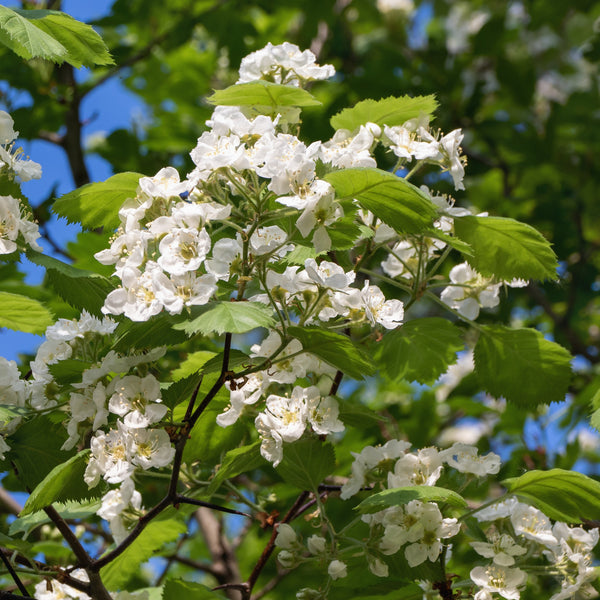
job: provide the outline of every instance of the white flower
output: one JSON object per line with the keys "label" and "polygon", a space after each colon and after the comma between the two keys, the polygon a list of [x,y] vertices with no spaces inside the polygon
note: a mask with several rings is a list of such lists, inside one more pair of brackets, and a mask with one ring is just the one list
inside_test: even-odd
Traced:
{"label": "white flower", "polygon": [[393,472],[388,473],[388,487],[391,488],[408,486],[413,485],[435,485],[440,476],[442,469],[442,457],[436,448],[430,447],[419,450],[416,454],[406,454],[400,458],[396,463]]}
{"label": "white flower", "polygon": [[517,503],[510,515],[511,522],[517,535],[522,535],[529,539],[550,547],[556,546],[558,543],[552,532],[550,521],[547,516],[538,509],[522,503]]}
{"label": "white flower", "polygon": [[309,391],[296,385],[290,398],[279,396],[273,394],[267,397],[266,402],[266,411],[258,415],[257,420],[260,419],[263,425],[270,430],[276,432],[284,442],[293,442],[299,439],[305,430],[307,414],[306,396]]}
{"label": "white flower", "polygon": [[123,417],[125,426],[129,428],[144,428],[161,420],[167,412],[167,407],[160,404],[160,386],[155,377],[149,374],[142,378],[131,375],[113,379],[107,388],[107,394],[111,394],[109,402],[109,410],[113,413]]}
{"label": "white flower", "polygon": [[191,190],[193,184],[189,181],[180,182],[179,172],[174,167],[164,167],[153,177],[142,177],[139,181],[139,188],[142,194],[148,197],[169,200],[173,198],[179,198],[181,194],[185,194]]}
{"label": "white flower", "polygon": [[388,470],[392,470],[392,461],[403,455],[408,448],[410,448],[410,443],[400,440],[390,440],[384,445],[379,447],[367,446],[359,453],[352,453],[355,459],[352,465],[352,475],[346,483],[342,486],[340,497],[345,500],[356,494],[365,483],[367,473],[380,465]]}
{"label": "white flower", "polygon": [[102,518],[108,521],[116,544],[118,544],[126,537],[127,533],[121,514],[130,506],[135,510],[141,510],[142,497],[140,493],[135,490],[133,479],[129,478],[123,481],[120,488],[112,490],[103,496],[101,507],[96,514]]}
{"label": "white flower", "polygon": [[331,578],[335,580],[346,577],[347,575],[347,567],[345,563],[338,560],[334,560],[329,563],[328,569],[328,573]]}
{"label": "white flower", "polygon": [[492,505],[475,512],[476,519],[481,522],[492,521],[510,516],[517,506],[520,504],[517,499],[513,497],[509,497]]}
{"label": "white flower", "polygon": [[476,447],[460,443],[455,443],[451,448],[444,450],[441,454],[444,461],[450,466],[464,473],[472,473],[478,476],[483,477],[489,474],[498,474],[500,467],[500,457],[496,454],[491,452],[484,456],[478,456],[478,451]]}
{"label": "white flower", "polygon": [[20,214],[20,205],[18,199],[11,196],[0,196],[0,254],[8,254],[14,252],[17,248],[16,240],[18,236],[20,223],[21,219]]}
{"label": "white flower", "polygon": [[285,523],[280,523],[277,527],[277,535],[275,539],[275,545],[280,548],[288,550],[292,550],[296,548],[298,544],[298,540],[297,535],[294,529],[289,524]]}
{"label": "white flower", "polygon": [[497,306],[500,300],[499,295],[500,283],[492,283],[491,279],[485,278],[475,271],[465,262],[452,268],[449,275],[452,283],[442,291],[440,299],[468,319],[473,320],[477,318],[479,314],[480,306],[490,308]]}
{"label": "white flower", "polygon": [[288,237],[287,233],[278,226],[274,225],[257,229],[250,238],[250,245],[254,254],[258,256],[277,250],[277,256],[281,257],[287,252],[293,249],[293,245],[284,245]]}
{"label": "white flower", "polygon": [[514,565],[515,561],[514,556],[521,556],[528,552],[526,548],[517,544],[511,536],[507,534],[500,534],[494,533],[489,538],[491,543],[481,542],[471,542],[471,545],[477,553],[486,558],[493,558],[493,563],[501,566],[508,567]]}
{"label": "white flower", "polygon": [[476,567],[470,571],[470,576],[474,583],[486,591],[500,594],[504,598],[508,600],[518,600],[520,596],[520,592],[518,588],[524,585],[527,579],[527,574],[523,571],[517,568],[505,567],[493,564],[486,567]]}
{"label": "white flower", "polygon": [[175,450],[172,446],[169,436],[164,429],[154,429],[150,430],[142,429],[137,429],[132,432],[133,443],[131,451],[132,459],[133,464],[141,467],[146,470],[153,467],[162,467],[169,466],[173,460],[175,454]]}
{"label": "white flower", "polygon": [[387,329],[393,329],[401,325],[404,315],[404,310],[403,303],[398,300],[385,300],[385,296],[377,286],[370,286],[368,279],[361,291],[361,297],[363,302],[366,315],[373,325],[377,323],[382,325]]}
{"label": "white flower", "polygon": [[275,46],[270,43],[264,48],[248,55],[242,59],[239,71],[239,79],[237,83],[245,83],[261,79],[298,87],[302,82],[306,81],[326,79],[333,76],[335,71],[332,65],[319,66],[316,62],[316,56],[309,50],[300,51],[297,45],[285,42],[283,44]]}
{"label": "white flower", "polygon": [[[314,432],[320,435],[325,435],[332,433],[340,432],[344,430],[344,424],[338,419],[339,411],[339,406],[335,398],[329,396],[321,398],[318,388],[312,387],[307,389],[307,420]],[[309,390],[313,390],[317,393],[311,396]]]}
{"label": "white flower", "polygon": [[164,270],[173,275],[183,275],[189,271],[196,271],[204,261],[210,249],[211,242],[210,237],[205,230],[187,229],[176,229],[171,231],[161,239],[159,246],[159,250],[161,254],[157,262]]}
{"label": "white flower", "polygon": [[320,146],[320,156],[322,161],[338,168],[377,167],[376,160],[372,157],[370,151],[374,141],[374,132],[382,133],[380,129],[376,124],[372,123],[370,127],[361,124],[358,133],[354,134],[348,130],[344,129],[337,130],[332,139]]}
{"label": "white flower", "polygon": [[319,555],[324,553],[326,549],[326,540],[323,536],[313,535],[308,538],[307,542],[307,546],[310,553],[314,555]]}

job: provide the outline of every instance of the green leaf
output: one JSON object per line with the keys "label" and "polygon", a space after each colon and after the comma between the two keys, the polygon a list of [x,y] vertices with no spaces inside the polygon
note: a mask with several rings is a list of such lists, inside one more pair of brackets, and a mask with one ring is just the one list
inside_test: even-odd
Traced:
{"label": "green leaf", "polygon": [[321,103],[308,92],[301,88],[273,83],[261,80],[253,82],[233,85],[223,90],[217,90],[207,100],[215,105],[242,106],[250,105],[269,106],[296,106],[300,107],[320,105]]}
{"label": "green leaf", "polygon": [[46,328],[54,323],[54,319],[48,309],[38,301],[18,294],[0,291],[0,328],[3,327],[13,330],[40,335],[44,333]]}
{"label": "green leaf", "polygon": [[511,329],[499,326],[481,328],[481,334],[474,351],[475,371],[482,387],[494,397],[503,397],[507,400],[524,407],[534,407],[539,404],[563,401],[571,379],[570,354],[565,348],[544,338],[540,332],[532,329]]}
{"label": "green leaf", "polygon": [[48,280],[59,296],[69,304],[80,309],[85,309],[92,314],[100,318],[105,316],[101,311],[107,295],[116,288],[115,284],[107,278],[98,274],[80,269],[49,256],[33,251],[28,251],[26,256],[35,264],[45,267],[48,272]]}
{"label": "green leaf", "polygon": [[[230,351],[228,364],[230,369],[242,366],[242,367],[246,368],[252,364],[252,359],[246,354],[236,349],[232,348]],[[223,361],[223,353],[221,352],[206,362],[202,368],[202,372],[206,374],[215,373],[220,373]]]}
{"label": "green leaf", "polygon": [[39,510],[56,502],[78,501],[98,496],[98,492],[90,490],[84,481],[83,476],[87,466],[87,459],[90,453],[89,449],[82,451],[65,462],[55,467],[40,483],[33,491],[27,500],[19,516],[24,516]]}
{"label": "green leaf", "polygon": [[[184,451],[183,458],[184,462],[189,463],[199,461],[206,466],[220,461],[223,454],[233,447],[237,446],[243,437],[247,426],[240,420],[228,427],[223,428],[217,424],[216,417],[225,410],[224,396],[228,397],[229,393],[225,389],[220,405],[213,400],[210,406],[203,414],[192,430]],[[202,398],[211,382],[205,381],[198,398]]]}
{"label": "green leaf", "polygon": [[[15,13],[26,19],[33,25],[57,41],[67,51],[64,60],[76,68],[83,66],[91,67],[95,65],[112,65],[114,62],[103,40],[91,26],[76,20],[69,15],[58,11],[46,10],[23,10],[15,9]],[[40,56],[44,58],[52,58],[45,56]],[[61,59],[54,62],[62,62]]]}
{"label": "green leaf", "polygon": [[473,255],[466,255],[467,260],[472,267],[484,276],[495,276],[499,279],[509,281],[514,278],[543,280],[547,278],[556,280],[557,259],[548,241],[533,227],[510,218],[465,216],[454,218],[454,227],[456,235],[462,240],[470,245],[473,251]]}
{"label": "green leaf", "polygon": [[21,417],[28,414],[30,410],[24,407],[20,407],[13,405],[0,405],[0,426],[8,423],[14,419]]}
{"label": "green leaf", "polygon": [[38,57],[58,63],[62,63],[67,59],[68,51],[61,43],[37,27],[16,11],[0,5],[0,42],[6,46],[22,58],[27,60]]}
{"label": "green leaf", "polygon": [[376,368],[372,361],[357,348],[348,337],[329,331],[313,327],[305,327],[289,326],[287,332],[292,336],[300,341],[304,350],[320,358],[332,366],[354,379],[362,379],[375,373]]}
{"label": "green leaf", "polygon": [[328,442],[323,442],[314,438],[306,438],[284,446],[283,459],[276,470],[286,482],[302,490],[308,490],[317,492],[318,487],[323,481],[335,468],[335,454],[333,446]]}
{"label": "green leaf", "polygon": [[189,353],[185,359],[185,360],[180,363],[177,369],[173,370],[171,376],[175,381],[196,373],[203,371],[203,366],[218,354],[214,352],[202,350],[190,353]]}
{"label": "green leaf", "polygon": [[392,380],[404,379],[429,385],[435,382],[439,376],[446,372],[448,366],[455,363],[457,359],[456,354],[465,347],[460,330],[446,319],[435,317],[418,319],[404,323],[401,327],[385,333],[381,345],[381,349],[378,357],[382,364],[384,373]]}
{"label": "green leaf", "polygon": [[408,120],[424,115],[431,115],[436,109],[438,104],[433,95],[412,97],[408,96],[390,97],[379,100],[368,99],[357,103],[354,107],[344,109],[331,118],[330,123],[334,129],[346,129],[353,131],[361,125],[372,122],[381,126],[385,125],[392,126],[402,125]]}
{"label": "green leaf", "polygon": [[47,476],[50,471],[63,463],[71,457],[73,453],[60,450],[68,436],[65,428],[62,423],[55,420],[54,416],[62,418],[62,414],[53,413],[52,416],[42,415],[28,421],[22,425],[8,438],[11,449],[9,454],[10,458],[16,465],[19,477],[29,489],[33,489]]}
{"label": "green leaf", "polygon": [[[63,518],[71,520],[78,519],[86,519],[95,514],[102,504],[97,499],[85,502],[67,502],[63,504],[55,504],[54,507]],[[18,518],[10,524],[9,533],[12,535],[23,534],[27,534],[40,525],[51,522],[51,520],[44,511],[39,511],[32,514]]]}
{"label": "green leaf", "polygon": [[56,383],[63,385],[81,381],[83,372],[90,367],[92,363],[75,359],[64,359],[54,364],[48,365],[49,370]]}
{"label": "green leaf", "polygon": [[514,494],[532,504],[552,519],[568,523],[581,523],[600,520],[600,483],[578,472],[559,469],[553,469],[548,471],[530,471],[519,477],[506,480],[502,482],[509,492]]}
{"label": "green leaf", "polygon": [[182,580],[175,580],[171,579],[166,581],[163,593],[162,600],[213,600],[218,599],[222,600],[224,597],[212,591],[207,587],[201,584]]}
{"label": "green leaf", "polygon": [[346,400],[338,400],[339,408],[339,416],[341,421],[347,426],[363,429],[368,426],[381,424],[389,419],[378,414],[378,413],[364,405],[344,399]]}
{"label": "green leaf", "polygon": [[118,589],[123,587],[129,580],[140,572],[140,566],[149,559],[157,555],[160,550],[164,551],[166,545],[177,540],[179,536],[186,532],[187,528],[183,519],[184,518],[171,508],[166,510],[154,520],[150,522],[142,532],[128,548],[118,557],[100,570],[102,580],[108,589]]}
{"label": "green leaf", "polygon": [[368,514],[377,512],[393,506],[406,504],[413,500],[418,500],[422,502],[437,502],[460,508],[464,508],[468,505],[463,497],[451,490],[444,488],[433,486],[420,485],[418,486],[410,486],[388,489],[372,495],[368,498],[362,501],[356,508],[362,514]]}
{"label": "green leaf", "polygon": [[113,347],[116,352],[123,353],[129,352],[132,348],[143,349],[150,349],[162,345],[176,345],[188,340],[188,335],[183,331],[175,330],[174,325],[181,322],[181,317],[163,314],[157,315],[145,322],[132,322],[128,321],[121,323],[115,332],[118,337]]}
{"label": "green leaf", "polygon": [[161,393],[163,402],[166,406],[172,409],[182,402],[189,400],[194,390],[200,382],[202,378],[202,374],[198,372],[195,372],[186,377],[180,379],[173,383]]}
{"label": "green leaf", "polygon": [[267,463],[260,453],[261,441],[257,441],[252,444],[229,450],[224,457],[222,461],[221,466],[212,480],[207,490],[208,495],[214,494],[225,480],[233,478],[240,474],[253,470],[262,466]]}
{"label": "green leaf", "polygon": [[226,332],[237,334],[249,332],[259,327],[272,328],[275,324],[272,309],[264,304],[253,302],[234,302],[224,301],[222,302],[213,302],[206,305],[206,310],[196,318],[174,325],[175,329],[182,330],[191,335],[199,332],[205,335],[213,333],[222,334]]}
{"label": "green leaf", "polygon": [[114,230],[119,226],[120,222],[118,211],[127,199],[135,198],[139,180],[143,175],[131,172],[125,172],[110,177],[106,181],[87,184],[63,196],[55,201],[52,210],[58,215],[65,218],[71,223],[81,223],[84,228],[91,229],[103,227],[109,230]]}
{"label": "green leaf", "polygon": [[355,168],[336,171],[326,174],[325,179],[335,188],[337,197],[341,199],[356,199],[362,207],[369,210],[380,219],[401,233],[419,233],[429,228],[436,214],[435,207],[427,195],[404,179],[390,173],[378,169],[366,168]]}

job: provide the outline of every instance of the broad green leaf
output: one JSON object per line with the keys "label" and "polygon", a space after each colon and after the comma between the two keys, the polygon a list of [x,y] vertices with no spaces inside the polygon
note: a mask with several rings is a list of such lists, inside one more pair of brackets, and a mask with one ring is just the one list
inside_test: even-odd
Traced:
{"label": "broad green leaf", "polygon": [[[240,419],[234,424],[224,428],[217,424],[216,417],[225,410],[224,397],[215,399],[203,413],[191,432],[190,437],[185,447],[183,458],[184,462],[189,463],[200,461],[204,466],[220,462],[222,456],[231,448],[238,446],[246,431],[246,424]],[[201,388],[196,406],[200,403],[211,382],[207,381]],[[226,389],[222,396],[229,397]]]}
{"label": "broad green leaf", "polygon": [[296,265],[304,265],[307,259],[311,258],[315,258],[320,255],[315,250],[313,246],[305,246],[298,244],[295,249],[286,255],[282,261],[283,266]]}
{"label": "broad green leaf", "polygon": [[269,106],[295,106],[300,107],[320,105],[320,102],[304,89],[265,81],[257,81],[248,83],[233,85],[223,90],[217,90],[207,100],[215,105],[242,106],[248,105]]}
{"label": "broad green leaf", "polygon": [[32,544],[23,540],[15,540],[5,534],[0,532],[0,546],[11,549],[19,551],[23,553],[27,553],[31,550]]}
{"label": "broad green leaf", "polygon": [[433,95],[412,97],[408,96],[390,97],[379,100],[368,99],[357,103],[354,107],[344,109],[331,118],[330,123],[334,129],[347,129],[352,131],[369,122],[375,123],[382,127],[384,125],[393,126],[402,125],[408,120],[424,115],[431,115],[436,109],[438,104]]}
{"label": "broad green leaf", "polygon": [[116,284],[104,276],[92,272],[79,269],[52,257],[33,251],[29,251],[26,256],[35,264],[45,267],[48,272],[48,281],[62,299],[70,305],[80,309],[85,309],[92,314],[100,318],[105,317],[101,310],[108,294],[116,288]]}
{"label": "broad green leaf", "polygon": [[590,417],[590,424],[598,430],[600,431],[600,376],[597,376],[582,392],[578,398],[578,403],[590,405],[589,406],[594,410]]}
{"label": "broad green leaf", "polygon": [[328,442],[323,442],[314,438],[306,438],[290,444],[284,444],[283,459],[276,470],[286,482],[302,490],[307,490],[317,492],[317,488],[323,481],[335,469],[335,452],[333,446]]}
{"label": "broad green leaf", "polygon": [[332,366],[354,379],[362,379],[375,373],[375,367],[372,361],[357,348],[348,337],[326,330],[314,327],[304,327],[292,326],[286,331],[292,336],[300,341],[304,350],[320,358]]}
{"label": "broad green leaf", "polygon": [[[365,591],[366,595],[352,595],[352,600],[420,600],[423,596],[423,590],[417,583],[412,583],[398,588],[398,584],[395,579],[390,582],[391,591],[378,593],[373,594]],[[339,598],[348,598],[347,590],[340,589]],[[334,590],[334,595],[329,597],[333,600],[339,600]],[[369,581],[369,586],[373,592],[373,586],[371,586]]]}
{"label": "broad green leaf", "polygon": [[162,600],[213,600],[218,599],[222,600],[224,596],[212,591],[207,587],[201,584],[177,579],[178,580],[171,579],[166,581],[163,592]]}
{"label": "broad green leaf", "polygon": [[55,467],[32,492],[19,516],[25,516],[56,502],[78,501],[99,496],[98,491],[90,490],[84,481],[83,476],[87,466],[87,460],[91,450],[87,449],[80,452],[65,462]]}
{"label": "broad green leaf", "polygon": [[49,370],[55,381],[61,385],[68,384],[81,381],[83,372],[90,367],[92,363],[76,359],[64,359],[54,364],[48,365]]}
{"label": "broad green leaf", "polygon": [[178,330],[182,330],[191,335],[199,332],[206,335],[213,333],[222,334],[226,332],[237,334],[248,332],[259,327],[269,328],[274,326],[275,322],[272,309],[264,304],[253,302],[234,302],[225,301],[210,303],[206,306],[207,310],[194,319],[177,324],[173,327]]}
{"label": "broad green leaf", "polygon": [[18,294],[0,291],[0,328],[4,327],[13,330],[40,335],[44,333],[47,327],[53,324],[54,320],[49,310],[42,304],[38,301]]}
{"label": "broad green leaf", "polygon": [[173,383],[167,388],[163,390],[161,394],[163,403],[168,407],[172,409],[179,404],[190,399],[193,392],[200,382],[202,378],[202,374],[198,372],[195,372],[186,377],[180,379]]}
{"label": "broad green leaf", "polygon": [[210,484],[207,490],[207,494],[211,495],[217,491],[222,483],[226,480],[235,477],[240,474],[250,471],[267,463],[260,453],[260,448],[261,442],[257,441],[252,444],[229,450],[224,457],[220,467]]}
{"label": "broad green leaf", "polygon": [[15,9],[16,13],[25,18],[32,24],[56,40],[66,49],[67,53],[64,60],[76,68],[83,66],[91,67],[95,65],[112,65],[114,62],[103,40],[91,26],[76,20],[69,15],[58,11],[44,10],[23,10]]}
{"label": "broad green leaf", "polygon": [[346,426],[355,427],[363,429],[367,426],[379,424],[388,420],[387,418],[380,415],[376,412],[365,405],[347,400],[339,401],[339,415],[340,419]]}
{"label": "broad green leaf", "polygon": [[552,519],[569,523],[582,523],[600,520],[600,483],[578,472],[559,469],[554,469],[547,471],[530,471],[519,477],[506,480],[502,482],[509,492],[534,505]]}
{"label": "broad green leaf", "polygon": [[129,352],[132,348],[143,349],[147,349],[156,347],[162,345],[175,345],[184,342],[188,340],[188,336],[185,332],[174,329],[174,325],[181,322],[181,317],[162,314],[153,317],[145,322],[134,322],[126,321],[120,324],[115,332],[118,337],[117,340],[113,346],[113,350],[122,353]]}
{"label": "broad green leaf", "polygon": [[474,350],[475,372],[479,379],[481,386],[494,397],[503,397],[507,400],[524,407],[534,407],[539,404],[563,401],[571,378],[570,354],[565,348],[548,340],[537,330],[524,328],[514,329],[499,326],[481,327],[481,334]]}
{"label": "broad green leaf", "polygon": [[201,350],[200,351],[189,353],[185,359],[185,360],[180,363],[177,369],[173,370],[171,375],[174,381],[178,380],[203,370],[202,367],[211,359],[218,355],[217,353],[209,351]]}
{"label": "broad green leaf", "polygon": [[58,63],[62,63],[67,59],[68,51],[61,43],[37,27],[30,21],[16,11],[0,5],[0,42],[6,46],[22,58],[28,60],[34,58],[43,58]]}
{"label": "broad green leaf", "polygon": [[17,468],[18,476],[28,488],[33,489],[55,468],[71,458],[73,453],[60,450],[68,436],[64,425],[52,417],[63,417],[55,413],[50,416],[44,415],[38,416],[24,423],[8,438],[11,449],[9,456]]}
{"label": "broad green leaf", "polygon": [[100,570],[102,580],[108,589],[120,589],[133,577],[139,573],[141,565],[149,559],[163,551],[168,544],[177,540],[179,536],[186,532],[187,528],[182,516],[175,509],[171,508],[166,510],[155,519],[151,521],[131,545],[118,557]]}
{"label": "broad green leaf", "polygon": [[413,500],[418,500],[422,502],[437,502],[460,508],[466,507],[467,503],[463,497],[451,490],[434,486],[418,485],[420,486],[411,486],[388,489],[372,495],[368,498],[362,501],[356,508],[359,512],[364,514],[374,513],[385,509],[394,506],[406,504]]}
{"label": "broad green leaf", "polygon": [[466,255],[466,259],[472,267],[484,276],[495,276],[501,280],[509,281],[515,278],[543,280],[547,278],[556,279],[557,260],[549,242],[533,227],[510,218],[465,216],[454,218],[455,234],[462,240],[470,245],[473,251],[472,255]]}
{"label": "broad green leaf", "polygon": [[118,211],[127,199],[135,198],[139,180],[143,175],[131,172],[124,172],[110,177],[104,182],[89,183],[57,199],[52,209],[56,214],[67,219],[71,223],[81,223],[84,228],[91,229],[103,227],[109,230],[114,230],[119,226],[120,222]]}
{"label": "broad green leaf", "polygon": [[[85,519],[95,515],[102,503],[98,500],[93,500],[82,502],[67,502],[63,504],[58,503],[53,506],[63,518],[71,520],[78,519]],[[44,511],[38,511],[32,514],[18,518],[10,524],[9,533],[12,535],[27,534],[37,527],[51,521]]]}
{"label": "broad green leaf", "polygon": [[419,233],[430,227],[436,214],[435,207],[426,194],[402,178],[382,170],[370,168],[355,168],[336,171],[326,174],[325,179],[336,189],[336,196],[340,199],[356,199],[362,207],[369,210],[380,219],[401,233]]}
{"label": "broad green leaf", "polygon": [[386,332],[383,338],[378,358],[383,367],[383,371],[391,380],[404,379],[430,385],[435,382],[440,375],[446,372],[448,366],[455,363],[457,359],[456,354],[465,347],[460,330],[446,319],[435,317],[412,320],[392,331]]}
{"label": "broad green leaf", "polygon": [[[246,354],[236,349],[232,348],[230,351],[228,365],[230,369],[238,367],[248,368],[252,363],[252,359]],[[218,373],[222,370],[223,357],[223,353],[219,353],[204,364],[201,371],[206,374],[214,373]]]}

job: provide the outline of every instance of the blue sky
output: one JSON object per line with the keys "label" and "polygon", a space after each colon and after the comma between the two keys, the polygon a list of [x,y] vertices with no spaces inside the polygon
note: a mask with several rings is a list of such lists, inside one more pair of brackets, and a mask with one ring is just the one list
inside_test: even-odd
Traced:
{"label": "blue sky", "polygon": [[[83,129],[83,142],[90,136],[99,133],[108,133],[119,128],[130,128],[135,115],[144,112],[144,105],[137,97],[122,86],[117,76],[97,88],[82,101],[81,112],[82,121],[86,124]],[[57,194],[61,195],[72,190],[74,186],[65,153],[51,143],[39,140],[31,142],[26,140],[18,139],[19,143],[31,158],[42,165],[43,174],[41,179],[24,184],[23,190],[34,206],[49,196],[52,187],[57,186]],[[17,360],[20,353],[33,352],[43,339],[39,336],[0,329],[0,355],[10,360]],[[87,22],[101,17],[109,12],[114,0],[63,0],[63,11],[79,20]],[[110,165],[98,156],[90,155],[86,160],[92,181],[101,181],[112,175]],[[63,220],[51,221],[51,232],[54,238],[62,243],[74,238],[79,230],[79,227],[69,225]],[[27,274],[27,281],[32,284],[39,283],[44,275],[44,269],[35,266],[23,259],[23,269]],[[19,100],[21,106],[31,106],[31,100],[24,94]],[[80,69],[77,74],[78,80],[84,80],[88,75],[87,69]],[[51,254],[48,244],[41,241],[45,252]],[[17,6],[16,2],[6,2],[6,6]],[[0,89],[6,89],[6,84],[0,81]],[[19,123],[15,123],[15,129],[19,131]]]}

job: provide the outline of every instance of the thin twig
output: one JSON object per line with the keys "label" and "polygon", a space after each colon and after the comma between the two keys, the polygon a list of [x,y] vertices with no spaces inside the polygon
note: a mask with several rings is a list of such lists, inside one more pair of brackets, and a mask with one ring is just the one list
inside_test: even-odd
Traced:
{"label": "thin twig", "polygon": [[12,565],[1,549],[0,552],[0,557],[2,561],[5,565],[10,575],[14,581],[18,588],[21,593],[25,596],[27,596],[28,592]]}

